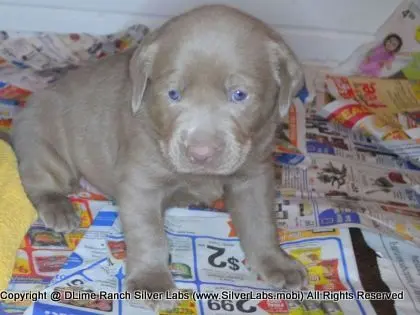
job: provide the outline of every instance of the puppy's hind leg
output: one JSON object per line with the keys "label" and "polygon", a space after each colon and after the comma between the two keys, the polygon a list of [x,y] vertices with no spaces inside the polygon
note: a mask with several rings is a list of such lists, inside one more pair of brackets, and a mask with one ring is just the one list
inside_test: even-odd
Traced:
{"label": "puppy's hind leg", "polygon": [[73,230],[79,226],[80,220],[67,196],[72,192],[77,180],[67,163],[49,146],[38,142],[20,141],[15,141],[15,147],[19,160],[19,170],[23,186],[29,198],[38,212],[39,216],[46,226],[58,232],[68,232]]}

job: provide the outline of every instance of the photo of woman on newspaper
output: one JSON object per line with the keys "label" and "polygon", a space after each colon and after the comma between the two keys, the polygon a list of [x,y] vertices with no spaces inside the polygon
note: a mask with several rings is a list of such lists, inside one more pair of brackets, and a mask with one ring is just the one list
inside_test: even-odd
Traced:
{"label": "photo of woman on newspaper", "polygon": [[390,70],[393,61],[395,60],[396,56],[400,51],[403,45],[402,38],[398,34],[392,33],[385,37],[383,41],[378,45],[370,50],[369,51],[360,65],[358,69],[360,74],[373,77],[380,77],[382,69],[385,67]]}

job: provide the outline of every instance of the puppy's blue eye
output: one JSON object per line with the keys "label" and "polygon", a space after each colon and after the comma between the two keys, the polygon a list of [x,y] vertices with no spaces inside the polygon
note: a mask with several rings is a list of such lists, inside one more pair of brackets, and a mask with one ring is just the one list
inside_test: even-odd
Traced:
{"label": "puppy's blue eye", "polygon": [[244,91],[240,90],[233,90],[232,92],[231,90],[230,100],[233,102],[241,102],[247,99],[248,98],[248,94]]}
{"label": "puppy's blue eye", "polygon": [[181,97],[181,93],[179,91],[175,90],[169,90],[168,92],[168,96],[171,100],[176,102],[180,101]]}

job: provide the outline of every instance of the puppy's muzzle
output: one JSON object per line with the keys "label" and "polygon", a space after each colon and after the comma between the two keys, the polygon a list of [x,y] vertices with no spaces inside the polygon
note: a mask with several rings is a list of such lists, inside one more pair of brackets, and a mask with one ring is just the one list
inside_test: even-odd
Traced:
{"label": "puppy's muzzle", "polygon": [[225,147],[225,143],[223,139],[218,135],[204,132],[197,131],[190,134],[184,143],[185,147],[185,155],[187,156],[191,163],[198,164],[206,164],[211,162],[219,158],[223,151]]}

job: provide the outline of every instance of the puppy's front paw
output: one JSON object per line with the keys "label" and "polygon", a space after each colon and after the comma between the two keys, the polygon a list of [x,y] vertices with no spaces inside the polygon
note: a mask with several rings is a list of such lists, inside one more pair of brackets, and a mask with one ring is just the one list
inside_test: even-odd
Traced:
{"label": "puppy's front paw", "polygon": [[171,310],[178,306],[180,300],[166,299],[167,296],[174,296],[173,293],[178,291],[173,280],[169,270],[161,270],[157,271],[151,270],[140,270],[142,271],[133,272],[128,274],[126,282],[127,290],[132,293],[137,292],[145,304],[150,308],[156,311],[165,310]]}
{"label": "puppy's front paw", "polygon": [[66,196],[55,194],[49,194],[42,197],[37,205],[39,216],[44,223],[46,227],[50,228],[57,232],[69,232],[79,227],[80,223],[80,219],[72,205],[70,201]]}
{"label": "puppy's front paw", "polygon": [[277,254],[263,258],[260,262],[257,270],[264,280],[279,288],[284,288],[290,290],[296,290],[306,288],[308,284],[308,278],[307,271],[304,265],[285,253],[277,253]]}

